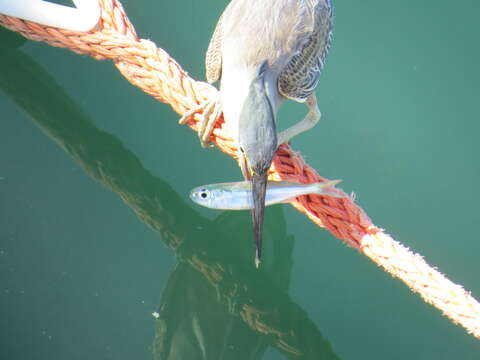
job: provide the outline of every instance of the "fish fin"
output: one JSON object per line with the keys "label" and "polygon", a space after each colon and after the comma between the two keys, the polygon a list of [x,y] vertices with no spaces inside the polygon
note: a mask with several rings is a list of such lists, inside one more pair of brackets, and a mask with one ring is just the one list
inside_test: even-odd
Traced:
{"label": "fish fin", "polygon": [[267,184],[267,189],[269,185],[270,186],[274,186],[272,185],[283,186],[287,186],[292,185],[290,186],[299,185],[303,184],[299,182],[287,181],[269,181]]}
{"label": "fish fin", "polygon": [[251,189],[251,185],[249,181],[242,181],[240,182],[236,182],[228,183],[229,186],[231,190],[249,190]]}
{"label": "fish fin", "polygon": [[347,196],[344,194],[340,193],[340,191],[334,187],[336,185],[344,180],[331,180],[321,183],[317,183],[318,187],[318,191],[317,194],[322,195],[324,195],[339,198],[344,198]]}
{"label": "fish fin", "polygon": [[340,179],[335,179],[337,180],[330,180],[320,184],[322,184],[322,187],[333,187],[338,184],[344,181]]}

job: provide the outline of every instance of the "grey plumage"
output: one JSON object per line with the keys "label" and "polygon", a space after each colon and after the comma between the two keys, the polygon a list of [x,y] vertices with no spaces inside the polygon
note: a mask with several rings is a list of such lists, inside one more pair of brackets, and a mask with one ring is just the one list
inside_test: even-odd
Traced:
{"label": "grey plumage", "polygon": [[[298,36],[291,50],[289,60],[280,72],[278,78],[278,89],[281,95],[289,99],[302,102],[313,92],[319,80],[320,73],[323,68],[326,56],[331,44],[333,24],[333,14],[330,0],[298,0],[293,2],[298,3],[298,13],[308,21],[303,21],[303,25],[298,27],[304,31],[298,31]],[[228,7],[219,19],[209,44],[206,56],[206,77],[209,84],[220,80],[222,67],[222,43],[223,33],[222,20],[229,9]],[[296,16],[290,13],[280,16]],[[272,5],[274,12],[275,1],[271,1]],[[231,3],[245,1],[243,0],[235,1]]]}
{"label": "grey plumage", "polygon": [[[265,189],[267,178],[267,172],[279,143],[286,142],[294,136],[311,128],[321,118],[314,91],[330,45],[333,19],[330,0],[231,0],[218,22],[206,53],[206,71],[207,79],[210,83],[221,80],[219,101],[222,107],[226,126],[237,143],[244,177],[252,181],[254,235],[257,247],[257,266],[260,260]],[[277,135],[275,123],[276,114],[281,104],[286,99],[290,99],[308,104],[309,111],[303,120]]]}
{"label": "grey plumage", "polygon": [[301,46],[301,50],[293,56],[280,74],[278,82],[278,86],[279,92],[285,97],[300,102],[304,102],[309,95],[313,93],[318,83],[321,71],[324,65],[324,60],[330,46],[332,34],[332,9],[329,1],[317,1],[313,9],[314,26],[311,32],[308,32],[305,37],[305,43]]}
{"label": "grey plumage", "polygon": [[221,70],[222,56],[221,52],[222,36],[222,21],[223,15],[219,19],[211,39],[206,55],[206,78],[209,83],[213,83],[219,80],[221,75]]}

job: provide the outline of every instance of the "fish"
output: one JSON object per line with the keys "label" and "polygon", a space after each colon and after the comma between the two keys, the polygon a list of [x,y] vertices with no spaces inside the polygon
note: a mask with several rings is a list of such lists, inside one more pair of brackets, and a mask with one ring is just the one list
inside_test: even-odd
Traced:
{"label": "fish", "polygon": [[[222,183],[206,185],[194,188],[190,193],[190,199],[197,204],[208,208],[220,210],[248,210],[253,208],[253,203],[251,193],[251,183],[247,181]],[[296,197],[304,195],[313,194],[342,198],[347,197],[333,187],[342,180],[333,180],[330,181],[306,184],[284,181],[268,181],[267,186],[265,204],[266,206],[279,203],[287,203],[293,201]]]}

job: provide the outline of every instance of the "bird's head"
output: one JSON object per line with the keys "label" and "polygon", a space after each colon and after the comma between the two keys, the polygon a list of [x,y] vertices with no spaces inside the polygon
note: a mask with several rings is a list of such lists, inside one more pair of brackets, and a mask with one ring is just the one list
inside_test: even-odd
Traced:
{"label": "bird's head", "polygon": [[256,76],[251,83],[247,97],[243,105],[240,117],[239,126],[239,145],[242,159],[244,162],[244,175],[250,180],[252,185],[253,207],[252,214],[255,240],[256,244],[256,261],[257,267],[260,260],[261,254],[261,247],[267,177],[267,172],[270,167],[272,160],[277,148],[277,138],[275,122],[275,115],[266,91],[266,73],[268,70],[268,66],[265,61],[258,69]]}

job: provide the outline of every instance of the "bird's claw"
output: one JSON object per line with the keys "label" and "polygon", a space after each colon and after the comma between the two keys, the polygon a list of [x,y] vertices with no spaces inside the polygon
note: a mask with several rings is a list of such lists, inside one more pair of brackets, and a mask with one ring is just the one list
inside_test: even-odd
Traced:
{"label": "bird's claw", "polygon": [[179,124],[185,124],[191,117],[195,117],[198,113],[199,118],[198,129],[197,131],[200,141],[202,147],[205,148],[213,145],[210,144],[210,136],[217,121],[222,111],[221,106],[219,99],[214,99],[212,100],[207,100],[196,106],[189,111],[180,118]]}

